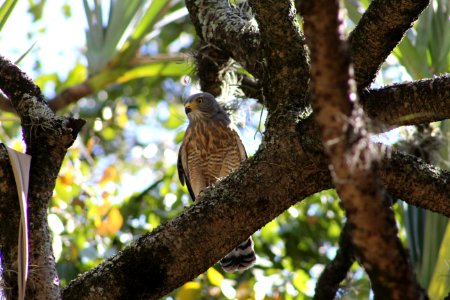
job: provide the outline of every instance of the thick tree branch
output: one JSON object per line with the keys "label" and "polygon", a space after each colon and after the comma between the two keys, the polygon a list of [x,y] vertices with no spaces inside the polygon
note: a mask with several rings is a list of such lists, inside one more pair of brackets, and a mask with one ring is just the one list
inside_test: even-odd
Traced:
{"label": "thick tree branch", "polygon": [[402,1],[380,0],[374,0],[363,15],[360,21],[351,34],[349,40],[351,45],[352,59],[354,66],[355,79],[360,91],[369,86],[373,81],[381,65],[396,46],[401,40],[408,29],[412,27],[413,23],[424,9],[428,6],[430,0],[406,0]]}
{"label": "thick tree branch", "polygon": [[[24,138],[27,145],[27,154],[32,156],[30,176],[30,181],[28,202],[29,218],[29,265],[33,267],[29,272],[29,279],[27,287],[27,299],[59,299],[58,278],[55,267],[47,221],[48,204],[51,197],[59,169],[67,149],[73,142],[84,123],[82,120],[56,117],[48,107],[39,89],[27,75],[11,62],[0,55],[0,88],[11,101],[21,119]],[[1,208],[7,212],[16,207],[17,197],[1,199]],[[7,241],[1,241],[2,251],[17,253],[17,243],[11,244],[2,243]],[[10,267],[13,262],[2,259],[2,263]],[[6,280],[10,284],[15,281],[10,278]],[[17,212],[9,214],[17,217]],[[18,236],[18,232],[16,231],[8,235],[14,234]],[[14,273],[5,273],[5,277]],[[0,237],[4,237],[2,231]]]}
{"label": "thick tree branch", "polygon": [[200,80],[201,91],[208,92],[217,97],[222,94],[222,81],[224,76],[232,61],[227,53],[218,48],[201,41],[194,55],[197,74]]}
{"label": "thick tree branch", "polygon": [[[254,232],[293,204],[321,188],[324,182],[329,182],[328,171],[316,170],[316,165],[303,156],[295,139],[288,136],[260,151],[244,163],[240,169],[204,192],[201,199],[176,218],[161,226],[150,234],[144,236],[135,243],[94,269],[73,280],[63,292],[63,299],[118,299],[124,297],[142,299],[157,299],[205,271],[238,244]],[[297,155],[293,155],[292,149],[296,149]],[[320,172],[309,172],[313,170]]]}
{"label": "thick tree branch", "polygon": [[262,84],[268,89],[264,91],[267,99],[266,103],[270,112],[280,105],[288,104],[294,108],[288,110],[297,111],[300,109],[304,109],[310,105],[304,100],[306,100],[304,87],[308,86],[309,76],[309,66],[307,61],[306,46],[303,35],[300,30],[296,15],[296,10],[292,2],[288,0],[272,0],[268,1],[250,0],[250,4],[255,12],[255,17],[258,22],[261,34],[261,46],[263,50],[267,72],[266,76],[262,80]]}
{"label": "thick tree branch", "polygon": [[342,229],[339,241],[339,248],[334,259],[327,265],[320,276],[315,289],[315,294],[313,300],[331,300],[335,299],[340,283],[345,279],[352,265],[355,260],[353,247],[347,222]]}
{"label": "thick tree branch", "polygon": [[435,167],[414,156],[395,151],[384,158],[381,170],[383,180],[388,190],[394,197],[399,198],[410,204],[430,210],[444,215],[450,218],[450,172]]}
{"label": "thick tree branch", "polygon": [[230,56],[255,76],[260,78],[264,73],[262,55],[260,48],[260,36],[258,27],[251,19],[247,12],[238,10],[235,6],[231,6],[227,0],[186,0],[185,2],[190,14],[191,20],[195,27],[198,36],[204,41],[217,47],[223,51],[230,53]]}
{"label": "thick tree branch", "polygon": [[[448,216],[450,213],[450,189],[448,189],[450,178],[450,172],[437,168],[414,156],[397,151],[387,149],[381,163],[380,174],[382,180],[391,195],[401,199],[410,204]],[[324,152],[323,146],[319,138],[319,130],[312,117],[298,123],[297,128],[297,134],[306,155],[319,169],[327,169],[328,165],[328,160]],[[323,190],[333,188],[327,181],[322,188]],[[410,193],[411,185],[404,182],[414,182],[414,192]]]}
{"label": "thick tree branch", "polygon": [[367,90],[362,93],[361,100],[363,106],[366,113],[375,123],[380,131],[387,130],[402,125],[416,125],[450,118],[450,75],[446,74],[432,79],[427,79],[388,86],[378,89]]}
{"label": "thick tree branch", "polygon": [[302,1],[301,8],[303,16],[305,33],[311,53],[311,74],[314,111],[316,115],[315,119],[319,125],[324,146],[331,163],[330,168],[335,186],[346,212],[351,234],[352,242],[355,246],[355,251],[371,280],[375,297],[381,299],[418,299],[420,294],[412,267],[398,237],[393,213],[388,206],[388,202],[378,177],[377,147],[371,141],[367,131],[363,111],[358,105],[354,82],[351,77],[350,56],[339,29],[342,21],[339,17],[339,1],[335,0]]}

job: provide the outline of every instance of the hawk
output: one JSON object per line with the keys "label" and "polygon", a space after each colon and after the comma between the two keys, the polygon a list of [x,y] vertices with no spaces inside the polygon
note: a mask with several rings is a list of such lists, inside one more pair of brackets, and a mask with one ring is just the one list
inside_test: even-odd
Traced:
{"label": "hawk", "polygon": [[[194,201],[201,191],[239,167],[241,162],[247,158],[246,152],[237,130],[213,95],[208,93],[198,93],[187,98],[184,103],[185,109],[189,122],[179,151],[177,164],[179,177],[182,185],[186,184],[191,197]],[[256,259],[252,240],[250,236],[246,241],[240,244],[219,262],[225,271],[230,272],[247,269],[253,265]]]}

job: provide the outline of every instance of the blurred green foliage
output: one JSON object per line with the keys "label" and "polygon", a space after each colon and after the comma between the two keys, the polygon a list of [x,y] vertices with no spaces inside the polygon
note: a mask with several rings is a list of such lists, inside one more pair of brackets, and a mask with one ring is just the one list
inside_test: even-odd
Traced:
{"label": "blurred green foliage", "polygon": [[[60,172],[49,211],[49,223],[53,238],[53,248],[62,285],[66,284],[78,274],[88,270],[121,249],[139,236],[150,231],[178,214],[191,203],[185,188],[179,185],[176,169],[177,151],[186,126],[186,120],[180,100],[190,93],[192,87],[185,84],[185,77],[191,75],[194,67],[179,54],[190,54],[197,38],[182,1],[83,1],[84,11],[69,2],[54,3],[50,1],[29,1],[30,22],[39,22],[49,5],[59,5],[65,18],[75,20],[76,14],[86,14],[86,41],[80,40],[79,53],[71,68],[47,73],[42,66],[44,61],[51,61],[52,57],[42,57],[37,54],[33,69],[25,71],[35,74],[35,81],[49,97],[83,82],[91,84],[95,92],[58,112],[78,115],[88,121],[75,144],[70,148]],[[308,299],[312,297],[316,281],[324,267],[334,256],[344,216],[334,190],[329,190],[309,197],[291,208],[254,234],[258,262],[251,270],[237,274],[225,274],[217,265],[169,295],[166,299]],[[261,108],[250,101],[241,103],[241,128],[250,156],[258,144]],[[339,292],[339,299],[367,299],[371,290],[365,272],[355,264]],[[0,112],[0,141],[22,150],[19,119],[11,113]],[[353,1],[345,1],[350,20],[356,21],[365,6],[355,7]],[[435,45],[434,31],[424,31],[418,24],[417,33],[428,35],[421,39]],[[408,65],[407,52],[402,48],[396,52],[400,63]],[[397,68],[397,78],[402,76],[398,62],[383,68]],[[398,221],[403,219],[402,209],[396,205],[395,210]],[[433,18],[435,11],[427,10],[424,18]],[[55,41],[55,46],[65,51],[64,46]],[[0,12],[10,14],[4,4]],[[401,227],[401,236],[405,240],[405,229]],[[37,32],[30,32],[30,41]],[[363,6],[370,1],[362,1]]]}

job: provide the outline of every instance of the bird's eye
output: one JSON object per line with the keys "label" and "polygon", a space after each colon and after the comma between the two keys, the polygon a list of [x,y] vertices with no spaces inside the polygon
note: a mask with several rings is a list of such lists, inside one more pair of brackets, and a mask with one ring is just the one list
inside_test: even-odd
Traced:
{"label": "bird's eye", "polygon": [[201,98],[197,98],[197,101],[200,105],[203,101],[203,98],[199,97]]}

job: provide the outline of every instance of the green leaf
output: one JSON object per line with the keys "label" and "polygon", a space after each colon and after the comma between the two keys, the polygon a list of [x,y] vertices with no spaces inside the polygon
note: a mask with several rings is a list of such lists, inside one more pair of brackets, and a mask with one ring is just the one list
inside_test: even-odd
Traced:
{"label": "green leaf", "polygon": [[117,83],[123,83],[135,79],[144,77],[159,76],[173,76],[173,77],[185,75],[189,73],[189,69],[191,66],[185,62],[181,62],[177,63],[171,62],[167,63],[161,62],[153,63],[141,66],[138,66],[126,71],[117,79]]}
{"label": "green leaf", "polygon": [[182,111],[180,110],[180,106],[171,104],[169,107],[169,111],[170,113],[169,117],[165,123],[163,124],[165,128],[170,129],[175,129],[181,126],[185,121]]}
{"label": "green leaf", "polygon": [[302,291],[306,290],[308,288],[307,283],[309,279],[309,276],[304,270],[300,269],[295,274],[292,282],[293,284],[297,289],[297,290]]}
{"label": "green leaf", "polygon": [[116,135],[116,131],[110,127],[105,127],[101,132],[102,137],[109,141],[114,139]]}
{"label": "green leaf", "polygon": [[186,283],[178,290],[177,297],[177,299],[182,300],[192,300],[199,299],[201,288],[201,287],[200,283],[191,281]]}
{"label": "green leaf", "polygon": [[440,247],[439,252],[436,263],[436,267],[434,269],[428,290],[428,294],[431,299],[444,299],[446,295],[450,292],[450,222],[447,226],[445,234]]}
{"label": "green leaf", "polygon": [[35,79],[35,83],[40,87],[40,89],[44,90],[47,84],[52,82],[58,85],[60,81],[57,74],[56,73],[52,73],[50,74],[46,74],[42,75]]}
{"label": "green leaf", "polygon": [[344,3],[345,6],[347,10],[348,15],[350,19],[354,24],[358,24],[362,16],[362,9],[359,2],[357,1],[345,0]]}
{"label": "green leaf", "polygon": [[429,286],[436,264],[437,259],[445,231],[448,221],[447,217],[441,215],[430,211],[425,211],[425,226],[424,239],[422,247],[422,259],[420,269],[420,282],[422,286],[427,287]]}
{"label": "green leaf", "polygon": [[146,35],[152,31],[154,24],[158,21],[160,17],[164,15],[163,11],[169,8],[171,4],[171,0],[161,0],[157,1],[152,1],[150,7],[149,7],[131,35],[130,35],[122,48],[120,49],[120,53],[118,53],[112,63],[113,65],[117,64],[121,61],[128,62],[136,53]]}
{"label": "green leaf", "polygon": [[417,23],[416,30],[416,40],[415,45],[419,54],[423,57],[426,55],[427,50],[429,41],[431,37],[431,26],[433,15],[433,10],[432,5],[429,5],[421,15]]}
{"label": "green leaf", "polygon": [[42,18],[45,5],[47,0],[36,1],[32,0],[28,0],[30,6],[29,7],[29,12],[33,15],[34,19],[34,21],[37,21]]}
{"label": "green leaf", "polygon": [[6,0],[2,5],[0,8],[0,32],[3,27],[8,19],[8,18],[13,10],[17,2],[17,0]]}
{"label": "green leaf", "polygon": [[411,76],[415,78],[431,77],[427,64],[420,55],[408,36],[406,36],[398,46],[394,49],[393,54],[397,57],[399,61],[406,69]]}
{"label": "green leaf", "polygon": [[102,2],[94,1],[94,5],[92,9],[87,0],[84,0],[83,2],[88,25],[88,29],[86,33],[87,47],[87,55],[90,74],[98,72],[102,68],[113,58],[116,53],[119,43],[130,24],[137,14],[138,9],[142,7],[146,0],[111,1],[110,6],[110,12],[108,17],[107,24],[103,24],[103,9]]}
{"label": "green leaf", "polygon": [[35,42],[33,42],[31,46],[26,50],[26,52],[21,55],[15,62],[15,64],[19,64],[22,59],[27,56],[29,52],[33,49],[37,42],[36,40]]}
{"label": "green leaf", "polygon": [[[432,62],[432,66],[435,73],[441,73],[446,72],[450,69],[448,69],[450,46],[450,28],[449,24],[450,16],[450,5],[448,1],[437,1],[437,5],[435,12],[432,19],[432,32],[430,46],[429,46],[431,54]],[[433,2],[433,6],[435,6],[436,2]]]}
{"label": "green leaf", "polygon": [[65,89],[76,85],[79,84],[84,81],[87,77],[87,71],[86,67],[82,64],[81,63],[77,63],[75,67],[70,71],[68,76],[66,80],[60,85],[57,87],[56,92],[60,92]]}
{"label": "green leaf", "polygon": [[185,133],[184,129],[183,131],[179,131],[176,135],[175,139],[175,143],[179,144],[180,143],[181,143],[185,134]]}
{"label": "green leaf", "polygon": [[224,277],[221,273],[216,270],[216,269],[212,267],[207,270],[207,277],[209,281],[212,285],[220,287],[223,281]]}

